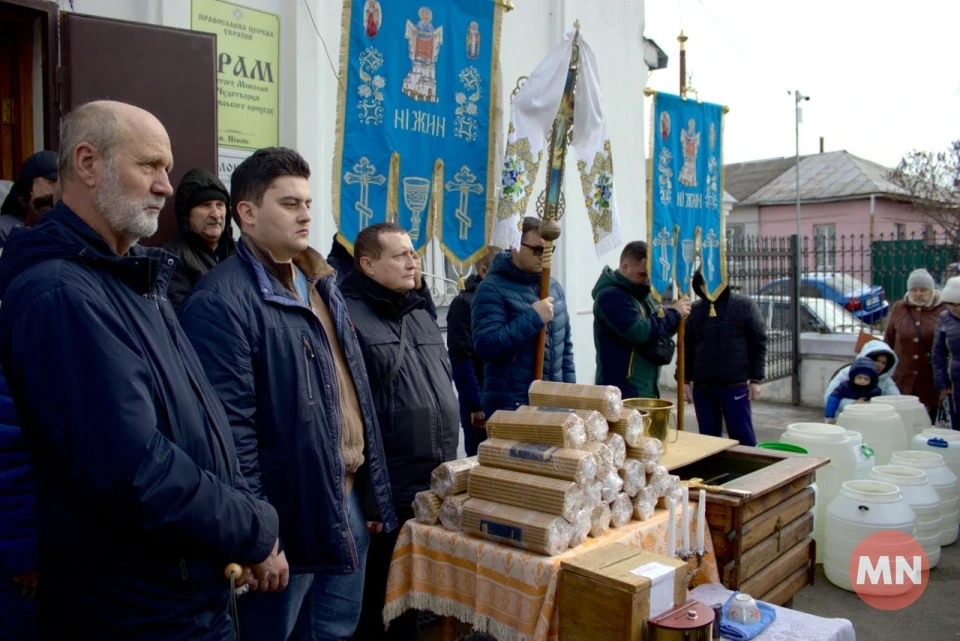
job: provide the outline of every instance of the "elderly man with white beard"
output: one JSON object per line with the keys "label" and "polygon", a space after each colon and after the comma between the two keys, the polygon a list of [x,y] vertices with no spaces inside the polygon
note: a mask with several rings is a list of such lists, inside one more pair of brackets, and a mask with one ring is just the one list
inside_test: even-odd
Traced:
{"label": "elderly man with white beard", "polygon": [[125,104],[100,100],[77,108],[62,122],[58,164],[63,198],[37,227],[12,231],[0,260],[0,358],[31,455],[36,481],[41,639],[224,640],[233,636],[224,566],[233,561],[251,568],[261,591],[281,590],[287,582],[287,564],[278,551],[278,517],[273,507],[251,495],[240,470],[227,417],[165,294],[177,259],[162,250],[139,247],[136,242],[155,233],[161,208],[172,190],[167,176],[174,162],[166,129],[151,113]]}

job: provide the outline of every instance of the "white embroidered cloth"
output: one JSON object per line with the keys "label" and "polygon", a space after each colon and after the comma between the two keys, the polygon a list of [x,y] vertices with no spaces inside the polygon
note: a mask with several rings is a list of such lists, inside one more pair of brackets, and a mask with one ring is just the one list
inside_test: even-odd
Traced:
{"label": "white embroidered cloth", "polygon": [[[522,219],[526,213],[543,155],[549,144],[551,131],[563,94],[572,51],[575,32],[571,31],[560,44],[540,62],[514,98],[511,105],[510,122],[501,179],[501,196],[492,238],[493,245],[517,249],[520,245]],[[603,101],[594,53],[581,33],[578,38],[579,52],[572,144],[577,160],[586,207],[590,220],[598,256],[621,245],[620,226],[615,196],[611,148],[603,113]]]}
{"label": "white embroidered cloth", "polygon": [[[847,619],[833,618],[825,618],[777,606],[771,605],[776,613],[776,619],[770,626],[754,639],[754,641],[857,641],[853,624]],[[724,603],[734,593],[718,583],[699,585],[689,593],[689,598],[698,600],[709,606],[719,603]]]}

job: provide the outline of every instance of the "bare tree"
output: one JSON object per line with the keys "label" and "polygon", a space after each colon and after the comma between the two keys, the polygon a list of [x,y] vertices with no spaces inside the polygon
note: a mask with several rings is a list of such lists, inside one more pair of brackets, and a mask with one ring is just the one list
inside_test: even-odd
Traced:
{"label": "bare tree", "polygon": [[956,247],[960,246],[960,140],[955,140],[948,150],[939,152],[923,151],[914,150],[905,155],[888,177],[892,182],[901,187],[912,202],[913,207],[933,224],[943,229],[951,243]]}

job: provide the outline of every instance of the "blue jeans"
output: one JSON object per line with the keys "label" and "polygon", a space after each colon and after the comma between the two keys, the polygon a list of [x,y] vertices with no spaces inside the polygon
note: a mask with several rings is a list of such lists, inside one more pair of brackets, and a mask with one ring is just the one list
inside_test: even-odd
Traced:
{"label": "blue jeans", "polygon": [[693,390],[694,403],[700,434],[722,437],[725,422],[729,438],[739,441],[741,445],[755,446],[757,442],[752,423],[752,415],[749,397],[749,389],[747,385],[723,386],[708,386],[695,384]]}
{"label": "blue jeans", "polygon": [[464,447],[467,456],[476,456],[479,444],[486,440],[487,436],[486,430],[482,428],[477,428],[472,425],[470,413],[461,411],[460,415],[462,428],[464,436]]}
{"label": "blue jeans", "polygon": [[359,570],[349,574],[292,574],[287,589],[277,593],[249,593],[237,598],[241,638],[268,641],[337,641],[348,639],[353,633],[359,621],[362,602],[366,558],[370,540],[357,491],[353,489],[348,504],[350,530],[353,535],[359,560]]}

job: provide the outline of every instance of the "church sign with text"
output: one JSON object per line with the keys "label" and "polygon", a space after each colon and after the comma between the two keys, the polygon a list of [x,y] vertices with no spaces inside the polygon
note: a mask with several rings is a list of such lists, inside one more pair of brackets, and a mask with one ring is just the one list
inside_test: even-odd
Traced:
{"label": "church sign with text", "polygon": [[279,35],[280,23],[279,16],[219,0],[192,0],[191,15],[191,29],[217,35],[218,125],[218,146],[252,150],[277,145],[279,141]]}

